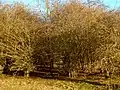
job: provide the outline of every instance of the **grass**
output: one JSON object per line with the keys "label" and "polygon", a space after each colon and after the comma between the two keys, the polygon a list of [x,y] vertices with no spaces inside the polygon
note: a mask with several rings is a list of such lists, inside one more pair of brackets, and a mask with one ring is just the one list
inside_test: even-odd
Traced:
{"label": "grass", "polygon": [[18,77],[14,77],[2,75],[0,77],[0,90],[103,90],[103,86],[97,86],[83,82],[77,82],[79,83],[74,82],[66,81],[51,79],[34,78],[32,78]]}

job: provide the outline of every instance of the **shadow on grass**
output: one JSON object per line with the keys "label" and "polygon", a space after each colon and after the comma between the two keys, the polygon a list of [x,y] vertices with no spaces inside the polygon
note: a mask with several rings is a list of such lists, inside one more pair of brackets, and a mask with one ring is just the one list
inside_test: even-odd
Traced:
{"label": "shadow on grass", "polygon": [[[42,74],[44,75],[38,74],[37,73],[32,76],[30,74],[30,78],[38,78],[39,77],[45,79],[54,79],[52,80],[56,79],[54,80],[68,81],[78,83],[83,83],[84,82],[85,83],[92,84],[92,85],[105,87],[105,90],[109,90],[110,87],[112,90],[120,90],[120,84],[104,84],[98,81],[94,81],[94,79],[86,79],[88,78],[84,79],[80,78],[82,79],[75,79],[64,76],[56,76],[52,75],[54,76],[48,75],[44,74],[46,75]],[[21,74],[18,74],[18,77],[20,75],[21,77]],[[10,72],[11,76],[12,76],[12,75]],[[21,72],[20,71],[20,73],[21,73]],[[22,76],[23,76],[23,75],[22,74]]]}
{"label": "shadow on grass", "polygon": [[[82,82],[90,84],[97,86],[101,86],[105,88],[105,90],[110,90],[108,89],[116,90],[120,90],[120,84],[104,84],[96,81],[95,83],[95,81],[91,81],[86,79],[79,80],[77,79],[73,79],[66,77],[62,76],[64,77],[51,77],[53,76],[49,77],[51,76],[47,77],[39,76],[40,78],[49,79],[53,79],[57,80],[68,81],[78,83],[84,83]],[[33,78],[32,76],[31,78]],[[35,76],[35,78],[36,78],[36,77]]]}

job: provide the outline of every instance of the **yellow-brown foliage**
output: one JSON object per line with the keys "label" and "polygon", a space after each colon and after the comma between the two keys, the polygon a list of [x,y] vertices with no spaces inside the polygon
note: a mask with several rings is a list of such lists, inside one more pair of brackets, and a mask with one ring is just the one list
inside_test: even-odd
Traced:
{"label": "yellow-brown foliage", "polygon": [[32,67],[31,68],[32,63],[31,58],[32,54],[31,56],[33,50],[32,49],[32,44],[34,37],[34,32],[39,28],[40,22],[38,16],[26,9],[25,8],[23,5],[19,4],[15,4],[14,6],[6,5],[0,6],[1,7],[0,12],[0,58],[2,58],[3,59],[2,63],[4,64],[6,61],[4,60],[7,57],[11,57],[9,58],[14,59],[14,66],[16,66],[11,68],[22,69],[27,69],[27,68],[31,69]]}
{"label": "yellow-brown foliage", "polygon": [[25,6],[20,5],[16,5],[11,8],[8,4],[7,6],[3,6],[0,12],[0,38],[1,42],[0,43],[1,57],[5,56],[9,56],[13,58],[18,62],[17,66],[21,68],[20,62],[22,62],[22,69],[24,66],[31,67],[31,64],[38,65],[42,61],[47,61],[53,60],[54,64],[55,65],[61,62],[63,62],[63,66],[64,66],[63,70],[68,71],[76,70],[78,72],[77,73],[82,70],[82,71],[89,72],[96,72],[98,69],[102,71],[108,73],[112,72],[110,73],[118,72],[120,68],[119,64],[120,62],[120,16],[119,9],[117,12],[116,10],[112,11],[108,11],[104,9],[104,6],[97,6],[97,5],[90,7],[85,6],[85,5],[78,2],[70,2],[60,7],[55,8],[48,16],[47,14],[47,19],[43,20],[43,22],[40,21],[39,15],[35,15],[24,7]]}

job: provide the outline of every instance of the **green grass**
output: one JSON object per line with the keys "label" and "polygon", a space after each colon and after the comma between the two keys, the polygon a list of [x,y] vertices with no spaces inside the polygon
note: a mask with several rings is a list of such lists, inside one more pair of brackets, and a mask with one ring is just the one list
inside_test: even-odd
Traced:
{"label": "green grass", "polygon": [[51,79],[34,78],[16,77],[12,77],[3,75],[1,76],[0,77],[0,90],[104,90],[103,87],[104,86],[97,86],[83,82],[76,83],[74,82],[66,81]]}

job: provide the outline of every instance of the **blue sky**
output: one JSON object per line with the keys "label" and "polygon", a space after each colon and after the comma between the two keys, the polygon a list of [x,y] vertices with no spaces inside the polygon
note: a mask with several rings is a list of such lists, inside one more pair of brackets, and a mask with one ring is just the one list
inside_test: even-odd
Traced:
{"label": "blue sky", "polygon": [[108,4],[111,8],[115,8],[120,7],[120,0],[103,0],[103,1],[107,6]]}
{"label": "blue sky", "polygon": [[[11,4],[17,1],[18,2],[24,2],[25,4],[33,7],[37,5],[37,0],[0,0],[1,1],[3,1],[7,3],[11,3]],[[103,1],[105,5],[107,5],[111,8],[113,9],[114,8],[120,7],[120,0],[100,0]],[[46,0],[39,0],[41,5],[40,6],[40,7],[43,11],[45,5],[44,2]],[[59,0],[62,1],[67,1],[65,0]],[[54,1],[56,0],[52,0]],[[83,0],[85,1],[87,0]]]}

